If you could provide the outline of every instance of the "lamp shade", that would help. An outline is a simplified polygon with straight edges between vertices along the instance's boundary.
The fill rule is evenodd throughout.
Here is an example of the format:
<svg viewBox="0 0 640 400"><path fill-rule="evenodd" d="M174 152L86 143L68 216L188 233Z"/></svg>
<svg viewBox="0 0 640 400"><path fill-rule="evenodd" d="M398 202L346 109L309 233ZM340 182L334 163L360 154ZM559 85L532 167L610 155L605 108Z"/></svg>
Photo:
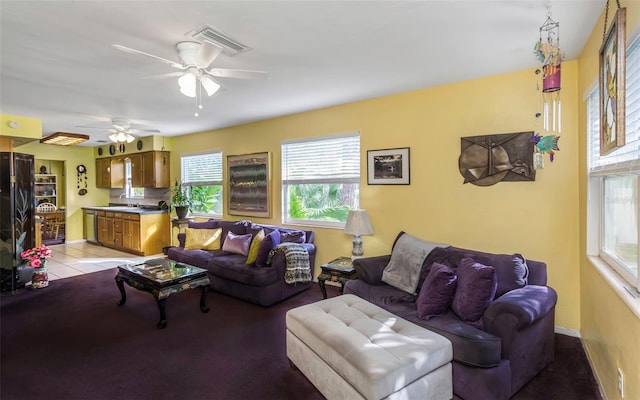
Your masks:
<svg viewBox="0 0 640 400"><path fill-rule="evenodd" d="M348 234L359 236L360 235L369 235L373 234L373 230L370 221L367 211L363 209L356 210L349 210L347 221L345 225L344 232Z"/></svg>

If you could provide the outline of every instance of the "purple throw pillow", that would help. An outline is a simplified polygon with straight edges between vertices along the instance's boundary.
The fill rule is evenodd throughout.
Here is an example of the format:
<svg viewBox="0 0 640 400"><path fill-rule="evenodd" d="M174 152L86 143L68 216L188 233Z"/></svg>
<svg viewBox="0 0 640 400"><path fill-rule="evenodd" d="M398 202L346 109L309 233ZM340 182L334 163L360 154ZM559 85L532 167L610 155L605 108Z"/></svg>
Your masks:
<svg viewBox="0 0 640 400"><path fill-rule="evenodd" d="M220 226L217 220L209 220L207 221L201 222L189 221L188 223L188 227L194 229L216 229Z"/></svg>
<svg viewBox="0 0 640 400"><path fill-rule="evenodd" d="M252 238L252 234L237 235L230 231L227 235L221 250L233 253L242 255L247 256Z"/></svg>
<svg viewBox="0 0 640 400"><path fill-rule="evenodd" d="M433 263L427 276L423 284L416 302L417 303L418 317L427 320L433 317L445 314L451 306L457 286L457 277L455 273L445 265L437 263Z"/></svg>
<svg viewBox="0 0 640 400"><path fill-rule="evenodd" d="M451 307L455 314L464 321L476 325L481 325L480 319L495 297L497 286L497 281L495 269L477 262L469 257L465 257L461 261L456 271L458 278L457 288L453 300Z"/></svg>
<svg viewBox="0 0 640 400"><path fill-rule="evenodd" d="M242 235L247 233L247 229L248 225L246 221L219 221L219 227L222 228L222 236L221 241L222 239L223 244L229 232L232 232L237 235Z"/></svg>
<svg viewBox="0 0 640 400"><path fill-rule="evenodd" d="M264 236L266 237L263 240L260 244L257 257L255 263L256 267L264 267L268 266L267 262L268 254L273 248L281 243L281 236L279 230L275 230Z"/></svg>
<svg viewBox="0 0 640 400"><path fill-rule="evenodd" d="M524 287L528 282L528 277L529 271L524 257L520 254L467 254L466 256L472 258L478 262L487 265L493 266L496 272L497 282L497 286L496 297L499 297L508 292L515 289Z"/></svg>
<svg viewBox="0 0 640 400"><path fill-rule="evenodd" d="M287 242L298 243L304 243L306 239L306 236L304 231L299 231L294 230L290 231L284 231L280 232L281 234L281 243Z"/></svg>

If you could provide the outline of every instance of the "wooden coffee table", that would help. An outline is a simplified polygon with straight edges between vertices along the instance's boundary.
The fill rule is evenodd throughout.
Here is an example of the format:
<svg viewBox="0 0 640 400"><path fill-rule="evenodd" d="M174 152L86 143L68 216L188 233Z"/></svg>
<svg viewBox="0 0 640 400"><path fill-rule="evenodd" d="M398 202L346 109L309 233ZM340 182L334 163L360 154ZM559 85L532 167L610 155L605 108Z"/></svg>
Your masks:
<svg viewBox="0 0 640 400"><path fill-rule="evenodd" d="M202 312L207 313L210 309L205 305L206 296L210 283L206 270L193 266L164 258L149 260L139 264L129 264L118 266L118 271L115 280L121 294L121 298L117 303L120 307L126 303L126 295L124 287L125 282L131 287L151 293L157 302L160 313L160 320L156 326L161 329L167 326L165 307L166 299L172 294L195 288L201 287L200 308Z"/></svg>

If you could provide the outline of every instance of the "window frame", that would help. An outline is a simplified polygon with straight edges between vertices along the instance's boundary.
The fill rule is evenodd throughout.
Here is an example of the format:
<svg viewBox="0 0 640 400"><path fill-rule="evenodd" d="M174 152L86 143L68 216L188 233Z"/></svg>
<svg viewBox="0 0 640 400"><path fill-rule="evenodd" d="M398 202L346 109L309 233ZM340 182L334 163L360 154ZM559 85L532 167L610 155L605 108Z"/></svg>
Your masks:
<svg viewBox="0 0 640 400"><path fill-rule="evenodd" d="M180 154L180 162L181 182L183 186L187 188L187 190L191 190L191 187L198 186L221 186L220 202L221 208L221 213L211 212L212 213L196 212L189 210L192 216L208 218L215 218L222 219L223 217L225 204L224 203L224 166L223 151L220 149L216 149L199 152ZM185 158L202 156L206 156L209 155L219 155L220 159L220 180L204 181L199 182L197 181L186 181L185 165L184 160ZM195 183L202 183L200 184L193 184Z"/></svg>
<svg viewBox="0 0 640 400"><path fill-rule="evenodd" d="M314 220L290 218L288 213L289 207L289 186L297 184L355 184L355 203L350 206L358 209L360 200L360 190L362 178L362 162L359 131L355 131L345 133L292 140L285 140L281 141L281 187L282 205L281 222L284 224L302 226L326 228L343 229L346 222ZM291 144L310 143L335 139L348 138L351 137L358 137L358 176L341 178L311 179L287 179L285 156L284 146Z"/></svg>
<svg viewBox="0 0 640 400"><path fill-rule="evenodd" d="M623 146L602 157L599 156L599 127L600 119L599 88L597 84L594 89L587 94L585 99L587 112L587 204L587 255L599 258L633 288L626 288L631 293L640 291L640 270L636 269L636 276L612 254L604 248L603 238L605 234L604 224L605 212L605 178L617 176L635 176L637 189L635 209L636 219L640 218L640 160L633 157L634 145L640 147L640 137L630 140ZM628 47L627 58L637 57L634 74L636 78L640 81L640 37L633 40ZM640 124L640 108L634 110L634 114L630 115L627 108L626 129L636 135L640 134L633 131L633 124ZM629 95L635 95L634 101L640 102L640 94L636 91L626 90L628 105ZM640 224L637 224L636 241L636 246L640 246ZM631 159L616 159L628 151ZM640 252L638 252L636 264L640 265ZM640 125L636 129L640 132ZM628 86L631 80L627 79Z"/></svg>

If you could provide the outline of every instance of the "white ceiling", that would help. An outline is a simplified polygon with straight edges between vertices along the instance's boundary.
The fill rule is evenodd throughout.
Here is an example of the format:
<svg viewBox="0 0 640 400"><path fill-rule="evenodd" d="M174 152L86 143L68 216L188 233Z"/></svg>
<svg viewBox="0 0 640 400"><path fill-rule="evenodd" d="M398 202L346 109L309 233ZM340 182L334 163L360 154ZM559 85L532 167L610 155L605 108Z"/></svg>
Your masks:
<svg viewBox="0 0 640 400"><path fill-rule="evenodd" d="M90 134L88 145L97 145L109 135L107 130L77 128L84 125L109 127L112 117L128 118L139 128L160 130L160 135L171 136L208 130L381 96L538 66L533 50L550 4L553 20L560 22L560 45L567 61L577 58L605 5L605 0L502 1L482 0L451 1L9 1L1 0L0 5L0 112L42 119L44 136L60 131ZM267 81L218 78L224 89L203 100L204 109L194 118L195 100L180 94L176 78L157 80L139 78L174 71L170 66L151 58L116 50L110 45L119 44L178 61L175 43L191 39L189 33L206 24L249 46L252 50L232 56L221 55L213 62L214 67L262 70L270 73Z"/></svg>

